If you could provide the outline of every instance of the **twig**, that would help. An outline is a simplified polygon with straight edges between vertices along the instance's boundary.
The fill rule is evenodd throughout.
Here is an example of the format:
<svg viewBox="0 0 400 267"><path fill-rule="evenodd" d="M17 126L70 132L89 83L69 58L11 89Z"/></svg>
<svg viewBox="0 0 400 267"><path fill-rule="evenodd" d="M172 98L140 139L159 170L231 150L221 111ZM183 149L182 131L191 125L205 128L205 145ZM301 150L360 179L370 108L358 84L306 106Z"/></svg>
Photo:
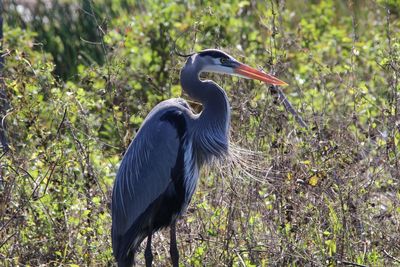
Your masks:
<svg viewBox="0 0 400 267"><path fill-rule="evenodd" d="M278 86L272 85L270 88L278 93L279 99L280 100L281 100L286 110L290 112L295 118L298 123L303 127L307 129L308 129L308 127L307 125L301 117L295 110L283 92Z"/></svg>
<svg viewBox="0 0 400 267"><path fill-rule="evenodd" d="M16 232L15 232L9 236L0 244L0 248L2 248L4 244L5 244L13 237L18 233Z"/></svg>
<svg viewBox="0 0 400 267"><path fill-rule="evenodd" d="M400 263L400 259L397 258L391 255L384 249L382 250L385 255L391 259L398 263Z"/></svg>
<svg viewBox="0 0 400 267"><path fill-rule="evenodd" d="M195 52L193 52L186 54L179 52L177 48L177 43L180 38L185 34L190 31L193 27L189 27L189 28L179 34L177 38L173 41L172 52L181 57L188 57L192 56ZM196 33L196 28L195 31Z"/></svg>
<svg viewBox="0 0 400 267"><path fill-rule="evenodd" d="M64 125L64 122L66 118L67 112L67 108L65 108L64 111L64 113L61 121L57 129L57 131L56 136L58 137L62 126Z"/></svg>
<svg viewBox="0 0 400 267"><path fill-rule="evenodd" d="M87 40L82 37L80 37L80 40L85 43L93 45L102 45L102 42L93 41Z"/></svg>
<svg viewBox="0 0 400 267"><path fill-rule="evenodd" d="M246 264L240 254L237 250L234 250L240 261L243 266L246 266Z"/></svg>
<svg viewBox="0 0 400 267"><path fill-rule="evenodd" d="M5 150L0 156L0 160L1 159L8 153L9 149Z"/></svg>
<svg viewBox="0 0 400 267"><path fill-rule="evenodd" d="M21 211L28 205L31 199L33 199L36 194L39 187L44 178L37 184L36 184L33 190L27 199L23 200L22 203L20 203L17 209L5 223L1 225L0 229L0 233L1 232L6 229L11 222L16 218L20 212ZM22 170L23 170L25 174L28 174L33 180L33 177L29 174L30 173L21 167L17 167ZM19 175L19 174L15 169L10 166L9 166L15 173Z"/></svg>
<svg viewBox="0 0 400 267"><path fill-rule="evenodd" d="M98 35L100 38L100 43L103 50L104 56L105 54L105 60L107 64L108 62L107 53L107 49L103 38L105 34L105 33L98 21L95 13L93 8L92 1L89 1L90 12L93 19L97 27L97 31ZM96 45L98 44L95 42L91 42Z"/></svg>
<svg viewBox="0 0 400 267"><path fill-rule="evenodd" d="M0 126L0 141L4 154L2 156L8 152L9 151L9 147L6 135L5 126L6 125L2 123Z"/></svg>
<svg viewBox="0 0 400 267"><path fill-rule="evenodd" d="M54 162L53 166L51 166L51 171L50 169L50 167L47 171L44 177L41 182L47 177L47 174L49 170L50 170L50 173L47 179L47 181L45 187L43 191L42 196L36 198L40 198L44 196L45 196L46 193L51 179L53 176L54 171L60 160L60 158L58 159Z"/></svg>
<svg viewBox="0 0 400 267"><path fill-rule="evenodd" d="M351 266L362 267L367 267L367 265L364 265L352 262L346 261L340 261L342 262L338 262L338 264L343 263L341 264Z"/></svg>
<svg viewBox="0 0 400 267"><path fill-rule="evenodd" d="M9 109L9 101L8 101L6 92L5 88L5 84L3 74L4 61L3 40L3 2L1 2L0 5L0 51L1 49L0 56L0 142L4 153L6 153L9 149L9 147L6 134L6 125L4 119L6 115L2 115Z"/></svg>

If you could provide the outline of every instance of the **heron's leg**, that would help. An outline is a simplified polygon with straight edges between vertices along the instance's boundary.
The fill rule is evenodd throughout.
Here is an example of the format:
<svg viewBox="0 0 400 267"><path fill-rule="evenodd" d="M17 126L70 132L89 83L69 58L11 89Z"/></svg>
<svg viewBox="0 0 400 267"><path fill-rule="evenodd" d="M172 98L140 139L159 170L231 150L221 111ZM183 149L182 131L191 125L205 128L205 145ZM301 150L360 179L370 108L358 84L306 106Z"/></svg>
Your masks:
<svg viewBox="0 0 400 267"><path fill-rule="evenodd" d="M147 245L145 251L145 257L146 267L150 267L152 266L153 256L152 252L151 247L152 234L150 233L147 238Z"/></svg>
<svg viewBox="0 0 400 267"><path fill-rule="evenodd" d="M175 221L171 224L170 229L170 253L173 267L179 267L179 254L177 246L176 235L176 223Z"/></svg>

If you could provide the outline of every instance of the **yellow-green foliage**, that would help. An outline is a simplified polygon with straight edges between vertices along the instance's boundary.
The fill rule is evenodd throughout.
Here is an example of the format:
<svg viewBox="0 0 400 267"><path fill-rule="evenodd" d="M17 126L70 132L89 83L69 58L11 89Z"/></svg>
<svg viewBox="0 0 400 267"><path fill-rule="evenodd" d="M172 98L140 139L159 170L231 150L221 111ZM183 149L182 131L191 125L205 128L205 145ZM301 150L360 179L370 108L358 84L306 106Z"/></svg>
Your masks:
<svg viewBox="0 0 400 267"><path fill-rule="evenodd" d="M242 155L242 164L204 170L197 191L187 212L178 225L178 235L182 266L334 266L354 264L373 266L400 266L400 158L400 82L400 27L398 1L230 1L219 3L212 1L169 1L165 0L135 1L123 0L67 1L38 1L28 14L11 2L5 15L3 51L6 63L3 74L11 108L5 118L10 151L0 155L0 212L1 216L0 265L108 266L113 263L110 234L110 195L119 161L147 113L159 102L167 98L181 96L178 73L185 60L173 54L173 42L183 54L206 48L221 48L247 64L270 70L290 85L283 90L309 126L309 130L301 128L264 84L230 77L210 76L228 92L232 108L232 140L238 145L262 154ZM156 234L154 245L156 266L169 266L168 231ZM140 266L144 262L140 252L136 260Z"/></svg>

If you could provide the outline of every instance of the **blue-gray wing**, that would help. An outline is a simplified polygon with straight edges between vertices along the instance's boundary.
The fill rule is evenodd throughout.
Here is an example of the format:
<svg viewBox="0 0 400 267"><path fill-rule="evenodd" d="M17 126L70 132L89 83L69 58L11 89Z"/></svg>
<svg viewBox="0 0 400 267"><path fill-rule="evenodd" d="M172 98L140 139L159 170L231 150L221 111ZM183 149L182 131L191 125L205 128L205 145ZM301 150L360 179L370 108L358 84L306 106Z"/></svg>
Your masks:
<svg viewBox="0 0 400 267"><path fill-rule="evenodd" d="M149 115L139 131L136 137L129 147L121 163L114 186L112 201L112 216L113 222L112 229L114 255L121 255L121 253L128 253L126 246L128 244L120 244L128 241L123 238L130 238L129 243L130 247L135 246L137 242L141 242L141 240L131 240L136 237L123 237L125 235L142 213L144 213L151 203L164 193L171 182L171 171L174 167L176 163L181 140L180 135L179 128L168 120L163 118L167 112L177 112L182 113L177 108L164 110Z"/></svg>

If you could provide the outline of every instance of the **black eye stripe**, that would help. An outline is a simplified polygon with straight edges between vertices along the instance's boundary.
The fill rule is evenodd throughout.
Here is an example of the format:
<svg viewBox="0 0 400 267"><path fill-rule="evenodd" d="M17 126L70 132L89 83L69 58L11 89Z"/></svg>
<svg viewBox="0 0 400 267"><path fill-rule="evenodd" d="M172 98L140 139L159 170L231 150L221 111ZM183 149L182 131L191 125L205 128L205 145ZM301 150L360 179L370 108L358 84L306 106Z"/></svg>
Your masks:
<svg viewBox="0 0 400 267"><path fill-rule="evenodd" d="M224 53L221 51L213 49L208 50L202 51L198 53L201 56L209 56L215 58L228 58L228 56Z"/></svg>

